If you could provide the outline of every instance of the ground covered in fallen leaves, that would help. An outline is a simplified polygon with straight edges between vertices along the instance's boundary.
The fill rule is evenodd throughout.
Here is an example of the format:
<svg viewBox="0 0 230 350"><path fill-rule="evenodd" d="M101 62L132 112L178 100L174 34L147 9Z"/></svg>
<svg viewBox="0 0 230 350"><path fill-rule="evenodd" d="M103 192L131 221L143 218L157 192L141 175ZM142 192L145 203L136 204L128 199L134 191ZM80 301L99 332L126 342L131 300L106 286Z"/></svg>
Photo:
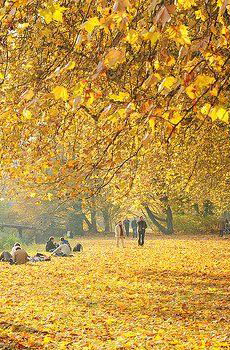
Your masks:
<svg viewBox="0 0 230 350"><path fill-rule="evenodd" d="M143 248L138 248L135 241L127 240L125 249L117 249L113 240L83 240L84 252L77 254L72 258L53 258L51 262L33 263L22 266L11 266L4 263L0 263L0 349L55 349L60 350L71 349L88 350L139 349L200 349L230 349L230 240L222 240L218 238L173 239L161 238L163 239L148 240ZM40 247L32 247L36 250L42 251Z"/></svg>

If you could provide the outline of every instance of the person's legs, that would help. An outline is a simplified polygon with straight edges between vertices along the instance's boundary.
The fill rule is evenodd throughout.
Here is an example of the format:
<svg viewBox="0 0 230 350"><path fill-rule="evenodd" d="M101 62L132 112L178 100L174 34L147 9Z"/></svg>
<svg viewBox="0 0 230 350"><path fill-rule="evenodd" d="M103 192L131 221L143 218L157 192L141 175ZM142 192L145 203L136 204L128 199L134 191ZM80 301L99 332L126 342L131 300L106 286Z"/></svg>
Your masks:
<svg viewBox="0 0 230 350"><path fill-rule="evenodd" d="M141 243L141 232L138 232L138 244L140 247Z"/></svg>
<svg viewBox="0 0 230 350"><path fill-rule="evenodd" d="M119 246L119 237L116 238L116 244L118 248Z"/></svg>
<svg viewBox="0 0 230 350"><path fill-rule="evenodd" d="M135 226L133 229L133 238L137 238L137 228Z"/></svg>
<svg viewBox="0 0 230 350"><path fill-rule="evenodd" d="M124 237L122 237L124 236L120 237L122 246L124 248L125 247L124 244Z"/></svg>
<svg viewBox="0 0 230 350"><path fill-rule="evenodd" d="M145 233L146 232L142 232L142 243L141 241L142 245L141 243L142 247L144 245Z"/></svg>

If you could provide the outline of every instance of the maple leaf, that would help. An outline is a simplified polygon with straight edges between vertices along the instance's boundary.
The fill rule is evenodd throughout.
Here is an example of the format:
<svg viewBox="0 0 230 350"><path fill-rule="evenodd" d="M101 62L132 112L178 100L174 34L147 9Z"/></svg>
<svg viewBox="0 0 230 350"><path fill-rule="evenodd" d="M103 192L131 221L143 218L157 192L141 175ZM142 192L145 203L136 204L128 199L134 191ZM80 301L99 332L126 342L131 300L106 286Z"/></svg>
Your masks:
<svg viewBox="0 0 230 350"><path fill-rule="evenodd" d="M62 86L57 86L52 90L52 94L53 93L56 100L60 99L64 99L62 100L66 101L68 100L68 92L66 88Z"/></svg>
<svg viewBox="0 0 230 350"><path fill-rule="evenodd" d="M89 33L91 34L96 27L100 26L100 22L98 18L97 17L93 17L93 18L88 19L83 25L82 27Z"/></svg>

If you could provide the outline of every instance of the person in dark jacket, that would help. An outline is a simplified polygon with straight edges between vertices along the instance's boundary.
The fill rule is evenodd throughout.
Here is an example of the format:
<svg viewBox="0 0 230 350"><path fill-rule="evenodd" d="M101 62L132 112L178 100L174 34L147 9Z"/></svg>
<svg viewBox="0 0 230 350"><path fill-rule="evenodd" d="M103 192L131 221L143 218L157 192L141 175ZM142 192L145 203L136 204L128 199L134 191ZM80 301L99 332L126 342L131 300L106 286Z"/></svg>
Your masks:
<svg viewBox="0 0 230 350"><path fill-rule="evenodd" d="M52 252L59 246L54 242L54 238L52 235L47 242L46 245L46 252Z"/></svg>
<svg viewBox="0 0 230 350"><path fill-rule="evenodd" d="M138 243L139 246L143 246L144 244L145 235L145 231L147 227L147 225L145 221L141 215L139 222L138 220L138 236L139 234Z"/></svg>
<svg viewBox="0 0 230 350"><path fill-rule="evenodd" d="M127 218L123 221L124 228L125 228L126 235L128 238L129 234L130 222Z"/></svg>
<svg viewBox="0 0 230 350"><path fill-rule="evenodd" d="M0 256L0 261L5 262L10 262L12 260L12 256L8 251L4 251Z"/></svg>
<svg viewBox="0 0 230 350"><path fill-rule="evenodd" d="M134 218L131 223L131 225L133 232L133 238L137 238L137 225L138 227L136 218Z"/></svg>

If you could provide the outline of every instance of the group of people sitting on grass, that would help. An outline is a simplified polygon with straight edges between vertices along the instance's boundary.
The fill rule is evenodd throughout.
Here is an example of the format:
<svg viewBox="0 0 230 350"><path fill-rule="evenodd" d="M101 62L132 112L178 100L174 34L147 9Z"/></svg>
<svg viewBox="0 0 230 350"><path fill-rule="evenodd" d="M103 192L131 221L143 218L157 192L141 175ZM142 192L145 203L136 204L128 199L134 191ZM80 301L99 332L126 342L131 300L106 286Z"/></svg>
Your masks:
<svg viewBox="0 0 230 350"><path fill-rule="evenodd" d="M50 256L45 255L38 252L35 256L29 256L27 252L21 247L20 243L15 243L11 251L11 253L7 251L2 252L0 256L0 261L18 265L24 264L29 261L34 262L43 261L47 261L51 260ZM72 250L69 242L62 236L60 240L60 244L54 242L54 237L50 237L46 244L46 252L52 253L51 255L63 257L71 256ZM82 244L77 244L73 249L74 252L79 252L83 250Z"/></svg>

